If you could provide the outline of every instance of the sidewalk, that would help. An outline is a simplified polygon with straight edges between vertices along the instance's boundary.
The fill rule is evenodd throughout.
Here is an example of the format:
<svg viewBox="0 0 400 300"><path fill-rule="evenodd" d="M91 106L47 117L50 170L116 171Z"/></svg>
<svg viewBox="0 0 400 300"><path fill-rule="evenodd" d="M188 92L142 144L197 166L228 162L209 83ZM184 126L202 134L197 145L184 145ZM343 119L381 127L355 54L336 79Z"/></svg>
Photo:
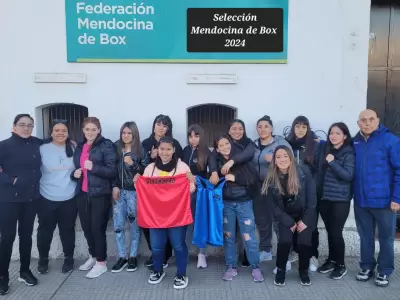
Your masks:
<svg viewBox="0 0 400 300"><path fill-rule="evenodd" d="M288 300L326 300L374 300L378 299L393 300L400 300L400 292L399 288L400 280L400 256L396 256L396 263L397 270L391 277L390 287L384 288L376 287L373 281L363 283L355 281L355 275L358 270L358 258L347 258L348 275L338 281L330 280L327 275L312 273L312 284L309 288L300 285L296 269L297 263L292 265L294 269L287 274L286 287L276 287L273 283L273 262L262 263L261 268L266 279L264 283L253 283L251 276L251 270L239 268L239 275L231 282L222 282L221 277L225 268L221 257L209 259L209 267L204 270L196 270L195 258L192 258L188 269L189 285L185 290L178 291L173 289L172 282L176 269L173 260L166 270L167 274L162 283L154 286L147 283L148 271L143 265L144 258L141 259L138 271L131 273L124 271L117 274L107 273L97 279L91 280L84 278L85 273L78 270L66 275L60 273L62 261L58 260L51 261L49 274L37 276L41 284L34 287L29 287L17 282L19 263L15 261L11 263L11 289L10 294L0 299L53 300L77 300L81 299L108 300L138 299L149 300L178 300L182 299L193 300L253 300L257 299ZM32 263L34 273L37 274L36 267L37 263L35 259ZM115 258L109 259L109 269L115 261Z"/></svg>

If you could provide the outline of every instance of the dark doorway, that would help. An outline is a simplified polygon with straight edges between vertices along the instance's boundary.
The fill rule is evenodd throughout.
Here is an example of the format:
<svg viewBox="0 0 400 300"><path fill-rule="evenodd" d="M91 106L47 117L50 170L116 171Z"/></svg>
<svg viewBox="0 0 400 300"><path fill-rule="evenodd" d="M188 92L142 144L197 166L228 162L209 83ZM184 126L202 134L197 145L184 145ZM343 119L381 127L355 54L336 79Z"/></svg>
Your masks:
<svg viewBox="0 0 400 300"><path fill-rule="evenodd" d="M231 121L236 118L237 113L237 109L229 106L218 104L206 104L202 105L187 108L187 114L188 126L195 124L201 125L205 131L209 147L213 147L213 143L216 137L222 134L226 134L228 130L228 126Z"/></svg>

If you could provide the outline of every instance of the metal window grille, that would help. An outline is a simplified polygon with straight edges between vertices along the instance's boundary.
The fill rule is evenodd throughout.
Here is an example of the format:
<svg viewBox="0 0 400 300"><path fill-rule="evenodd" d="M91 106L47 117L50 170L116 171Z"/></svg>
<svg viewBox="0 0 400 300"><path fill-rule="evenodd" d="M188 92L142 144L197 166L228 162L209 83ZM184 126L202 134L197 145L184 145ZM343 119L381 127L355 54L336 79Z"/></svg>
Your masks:
<svg viewBox="0 0 400 300"><path fill-rule="evenodd" d="M209 148L210 147L213 147L213 143L216 137L222 134L226 134L228 130L228 126L231 121L236 118L237 111L233 108L224 105L214 104L207 104L194 107L188 109L187 116L188 114L188 126L195 124L199 125L204 129Z"/></svg>
<svg viewBox="0 0 400 300"><path fill-rule="evenodd" d="M85 117L88 117L88 108L80 105L70 104L58 104L43 108L42 114L43 116L43 138L49 138L51 133L50 131L53 121L57 119L65 120L69 128L69 138L76 141L81 139L82 135L82 123Z"/></svg>

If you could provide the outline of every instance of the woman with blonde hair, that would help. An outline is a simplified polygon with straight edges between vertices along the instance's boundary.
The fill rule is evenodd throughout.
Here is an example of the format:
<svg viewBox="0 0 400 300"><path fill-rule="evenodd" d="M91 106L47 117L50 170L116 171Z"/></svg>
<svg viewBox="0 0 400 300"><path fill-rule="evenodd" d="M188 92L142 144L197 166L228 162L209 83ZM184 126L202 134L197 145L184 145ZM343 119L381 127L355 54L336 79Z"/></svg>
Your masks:
<svg viewBox="0 0 400 300"><path fill-rule="evenodd" d="M274 151L268 175L262 187L262 193L266 196L266 200L271 209L278 224L278 243L276 264L277 272L274 281L275 285L281 286L285 285L286 265L290 251L292 246L296 246L299 254L299 272L301 284L308 286L311 282L308 271L312 252L311 243L313 230L315 226L316 210L316 204L317 200L315 183L308 168L297 165L293 154L289 147L281 145L277 147ZM297 245L293 245L293 240L297 240ZM297 239L293 239L296 235Z"/></svg>

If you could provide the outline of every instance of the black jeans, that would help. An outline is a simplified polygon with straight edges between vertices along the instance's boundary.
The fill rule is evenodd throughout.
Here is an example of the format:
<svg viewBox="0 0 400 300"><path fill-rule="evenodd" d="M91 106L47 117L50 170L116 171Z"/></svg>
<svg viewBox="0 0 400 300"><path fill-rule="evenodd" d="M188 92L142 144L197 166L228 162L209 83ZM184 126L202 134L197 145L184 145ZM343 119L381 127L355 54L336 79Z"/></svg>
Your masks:
<svg viewBox="0 0 400 300"><path fill-rule="evenodd" d="M308 227L300 233L296 231L293 233L290 228L286 227L279 223L278 226L279 236L279 240L277 249L277 253L276 266L280 269L285 270L288 259L291 250L292 244L294 249L295 248L299 255L299 271L308 270L309 266L309 262L312 254L311 248L313 228L312 227Z"/></svg>
<svg viewBox="0 0 400 300"><path fill-rule="evenodd" d="M319 238L318 223L320 211L320 201L317 202L316 211L316 215L317 215L314 226L316 226L313 228L315 228L312 234L312 241L311 252L312 250L311 256L313 256L317 258L319 257L319 250L318 252L319 244Z"/></svg>
<svg viewBox="0 0 400 300"><path fill-rule="evenodd" d="M0 245L0 277L4 277L8 278L9 276L8 270L12 254L13 245L16 235L18 223L19 248L20 260L20 272L28 271L30 267L32 244L32 236L35 218L37 211L37 201L34 202L14 202L0 203L0 234L1 238Z"/></svg>
<svg viewBox="0 0 400 300"><path fill-rule="evenodd" d="M169 238L168 236L165 250L165 259L164 263L167 263L168 261L172 256L172 246ZM151 243L150 238L150 230L147 228L141 228L144 235L150 251L152 251Z"/></svg>
<svg viewBox="0 0 400 300"><path fill-rule="evenodd" d="M54 230L58 224L59 234L63 248L64 256L66 258L72 259L74 254L75 244L75 227L77 215L77 207L76 200L72 199L65 201L51 201L42 197L39 204L38 219L39 223L37 235L37 245L40 258L48 259L49 252L53 236Z"/></svg>
<svg viewBox="0 0 400 300"><path fill-rule="evenodd" d="M334 261L339 265L344 265L345 249L345 245L343 237L343 230L344 226L349 214L350 206L350 201L345 202L322 200L320 204L320 210L321 216L325 224L325 227L327 231L328 240L329 252L328 260Z"/></svg>
<svg viewBox="0 0 400 300"><path fill-rule="evenodd" d="M89 248L89 252L92 257L94 257L101 262L105 261L107 257L107 248L106 233L111 207L111 195L94 197L89 197L88 193L81 192L77 198L78 211L81 224Z"/></svg>

